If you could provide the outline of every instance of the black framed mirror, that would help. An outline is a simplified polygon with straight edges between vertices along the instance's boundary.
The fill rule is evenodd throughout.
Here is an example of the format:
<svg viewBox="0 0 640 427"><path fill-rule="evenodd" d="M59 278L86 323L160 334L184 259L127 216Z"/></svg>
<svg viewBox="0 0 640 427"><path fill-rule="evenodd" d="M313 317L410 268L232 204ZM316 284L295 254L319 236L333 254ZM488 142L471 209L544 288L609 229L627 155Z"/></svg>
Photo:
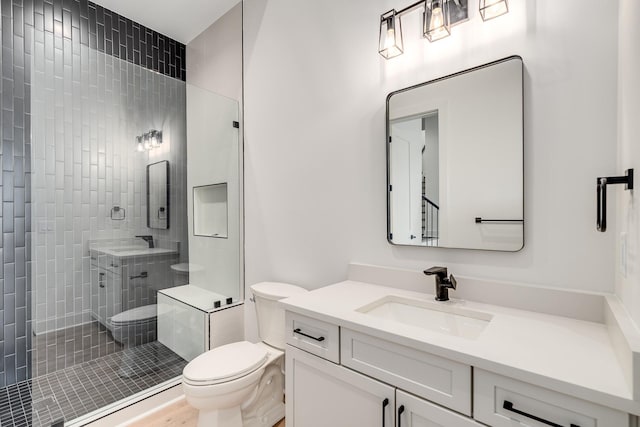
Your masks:
<svg viewBox="0 0 640 427"><path fill-rule="evenodd" d="M523 63L521 57L513 56L390 93L387 100L387 237L390 244L430 247L475 249L501 251L519 251L524 244L523 103Z"/></svg>
<svg viewBox="0 0 640 427"><path fill-rule="evenodd" d="M147 182L147 227L155 229L168 229L170 225L170 198L169 194L170 176L169 162L166 160L147 165L147 172L146 176Z"/></svg>

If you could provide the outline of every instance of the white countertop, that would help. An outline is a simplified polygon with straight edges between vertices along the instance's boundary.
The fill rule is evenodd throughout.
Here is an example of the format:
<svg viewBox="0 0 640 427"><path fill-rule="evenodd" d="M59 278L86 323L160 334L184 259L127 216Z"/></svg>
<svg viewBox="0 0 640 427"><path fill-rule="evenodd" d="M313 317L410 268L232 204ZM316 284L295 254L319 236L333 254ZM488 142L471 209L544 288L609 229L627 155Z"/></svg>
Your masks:
<svg viewBox="0 0 640 427"><path fill-rule="evenodd" d="M178 254L178 251L174 249L160 248L149 248L146 246L123 246L119 247L94 247L90 249L90 251L118 258L125 258L146 256L169 255Z"/></svg>
<svg viewBox="0 0 640 427"><path fill-rule="evenodd" d="M280 301L287 310L312 317L456 361L631 413L640 414L640 402L634 400L630 377L627 379L606 324L456 299L442 303L490 314L494 317L477 339L470 339L443 334L418 327L379 318L355 310L389 295L433 302L433 295L353 281L345 281Z"/></svg>

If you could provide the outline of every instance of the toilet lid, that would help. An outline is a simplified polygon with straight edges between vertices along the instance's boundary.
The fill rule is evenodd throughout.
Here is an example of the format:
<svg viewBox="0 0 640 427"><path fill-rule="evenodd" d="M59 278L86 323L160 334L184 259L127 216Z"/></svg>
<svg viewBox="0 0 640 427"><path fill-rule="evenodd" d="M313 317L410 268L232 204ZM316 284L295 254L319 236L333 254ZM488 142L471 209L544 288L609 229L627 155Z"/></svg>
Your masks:
<svg viewBox="0 0 640 427"><path fill-rule="evenodd" d="M265 363L268 357L267 350L263 347L246 341L242 341L215 348L200 355L194 359L184 368L183 375L185 379L192 383L213 384L231 380L242 377L255 370Z"/></svg>
<svg viewBox="0 0 640 427"><path fill-rule="evenodd" d="M125 311L113 316L111 319L111 324L131 323L143 321L148 320L154 320L157 316L157 304L150 304Z"/></svg>

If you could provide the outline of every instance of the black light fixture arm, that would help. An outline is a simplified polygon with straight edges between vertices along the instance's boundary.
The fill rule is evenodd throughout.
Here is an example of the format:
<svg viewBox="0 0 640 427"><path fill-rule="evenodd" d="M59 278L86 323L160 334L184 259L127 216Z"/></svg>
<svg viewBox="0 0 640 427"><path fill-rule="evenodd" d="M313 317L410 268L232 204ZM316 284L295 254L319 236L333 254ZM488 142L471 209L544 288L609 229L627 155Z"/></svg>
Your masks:
<svg viewBox="0 0 640 427"><path fill-rule="evenodd" d="M634 169L628 169L625 176L605 177L598 177L596 190L597 196L597 230L605 233L607 225L607 185L620 184L625 184L625 190L632 190L634 187Z"/></svg>
<svg viewBox="0 0 640 427"><path fill-rule="evenodd" d="M421 7L424 8L427 2L424 0L419 0L401 9L396 12L396 16L401 16L412 11ZM450 1L454 3L457 7L462 8L467 6L459 1L461 0L443 0L446 1ZM456 22L454 21L452 24Z"/></svg>

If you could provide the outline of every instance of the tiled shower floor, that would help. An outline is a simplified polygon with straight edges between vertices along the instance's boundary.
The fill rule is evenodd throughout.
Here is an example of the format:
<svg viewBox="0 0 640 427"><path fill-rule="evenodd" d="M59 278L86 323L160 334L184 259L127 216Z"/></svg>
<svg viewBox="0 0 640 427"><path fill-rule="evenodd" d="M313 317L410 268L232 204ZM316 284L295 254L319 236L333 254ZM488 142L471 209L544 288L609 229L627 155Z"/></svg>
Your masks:
<svg viewBox="0 0 640 427"><path fill-rule="evenodd" d="M136 347L127 349L101 357L0 389L0 427L14 426L37 426L48 427L58 421L69 421L180 375L187 362L157 341Z"/></svg>
<svg viewBox="0 0 640 427"><path fill-rule="evenodd" d="M77 326L34 336L32 357L33 377L37 377L81 363L96 359L122 350L123 346L115 341L106 327L95 321Z"/></svg>

